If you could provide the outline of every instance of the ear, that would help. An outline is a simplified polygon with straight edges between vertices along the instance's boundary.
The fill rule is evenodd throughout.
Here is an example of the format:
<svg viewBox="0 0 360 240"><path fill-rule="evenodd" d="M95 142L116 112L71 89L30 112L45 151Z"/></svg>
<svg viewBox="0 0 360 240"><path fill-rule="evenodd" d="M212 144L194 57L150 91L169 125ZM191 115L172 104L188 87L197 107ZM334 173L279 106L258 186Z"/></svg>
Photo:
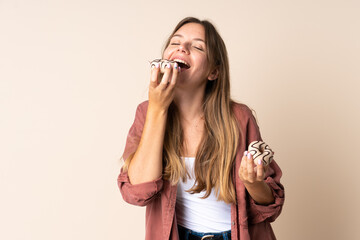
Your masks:
<svg viewBox="0 0 360 240"><path fill-rule="evenodd" d="M210 81L216 80L218 78L219 72L218 67L215 67L211 73L209 74L208 79Z"/></svg>

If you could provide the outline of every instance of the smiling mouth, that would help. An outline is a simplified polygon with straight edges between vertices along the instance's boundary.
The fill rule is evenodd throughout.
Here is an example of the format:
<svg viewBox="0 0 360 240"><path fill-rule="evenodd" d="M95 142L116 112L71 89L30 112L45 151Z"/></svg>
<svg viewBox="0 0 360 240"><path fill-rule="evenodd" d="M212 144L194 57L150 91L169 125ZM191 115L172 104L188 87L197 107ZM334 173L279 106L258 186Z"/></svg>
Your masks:
<svg viewBox="0 0 360 240"><path fill-rule="evenodd" d="M177 63L178 63L179 67L182 69L189 69L190 67L190 65L184 61L179 59L174 59L173 61Z"/></svg>

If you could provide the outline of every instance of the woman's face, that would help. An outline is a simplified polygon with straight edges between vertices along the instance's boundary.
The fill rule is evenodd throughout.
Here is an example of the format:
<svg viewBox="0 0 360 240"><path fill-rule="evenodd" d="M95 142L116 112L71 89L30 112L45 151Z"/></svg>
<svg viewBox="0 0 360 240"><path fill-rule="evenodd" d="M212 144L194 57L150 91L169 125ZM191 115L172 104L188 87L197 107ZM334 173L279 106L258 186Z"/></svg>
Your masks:
<svg viewBox="0 0 360 240"><path fill-rule="evenodd" d="M205 40L205 32L204 28L201 24L193 23L189 23L182 26L172 37L168 46L165 50L163 54L163 59L173 60L179 62L179 66L181 67L181 71L178 78L178 83L181 84L191 85L192 87L196 87L205 83L208 78L209 70Z"/></svg>

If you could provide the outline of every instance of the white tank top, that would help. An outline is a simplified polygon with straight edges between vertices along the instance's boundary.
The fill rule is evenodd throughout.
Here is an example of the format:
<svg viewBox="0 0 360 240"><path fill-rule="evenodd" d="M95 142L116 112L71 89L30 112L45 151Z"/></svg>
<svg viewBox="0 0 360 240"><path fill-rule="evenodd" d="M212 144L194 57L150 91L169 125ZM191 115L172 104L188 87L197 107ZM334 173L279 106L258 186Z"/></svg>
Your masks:
<svg viewBox="0 0 360 240"><path fill-rule="evenodd" d="M192 179L188 178L186 182L179 181L177 189L176 208L177 223L182 226L197 232L216 232L227 231L231 229L231 204L228 204L222 201L217 201L217 198L213 190L208 198L202 199L200 197L204 196L205 192L191 194L185 191L191 188L194 183L194 165L195 157L190 158L184 158L186 167Z"/></svg>

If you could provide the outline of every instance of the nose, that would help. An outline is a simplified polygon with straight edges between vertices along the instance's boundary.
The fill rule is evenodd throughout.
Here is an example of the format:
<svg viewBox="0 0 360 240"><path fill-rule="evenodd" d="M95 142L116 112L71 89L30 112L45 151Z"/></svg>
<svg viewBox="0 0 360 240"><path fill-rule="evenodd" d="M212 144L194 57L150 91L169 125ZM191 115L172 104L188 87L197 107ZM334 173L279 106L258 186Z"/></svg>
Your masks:
<svg viewBox="0 0 360 240"><path fill-rule="evenodd" d="M187 46L184 44L180 44L178 47L178 51L183 52L183 53L188 54L189 52Z"/></svg>

